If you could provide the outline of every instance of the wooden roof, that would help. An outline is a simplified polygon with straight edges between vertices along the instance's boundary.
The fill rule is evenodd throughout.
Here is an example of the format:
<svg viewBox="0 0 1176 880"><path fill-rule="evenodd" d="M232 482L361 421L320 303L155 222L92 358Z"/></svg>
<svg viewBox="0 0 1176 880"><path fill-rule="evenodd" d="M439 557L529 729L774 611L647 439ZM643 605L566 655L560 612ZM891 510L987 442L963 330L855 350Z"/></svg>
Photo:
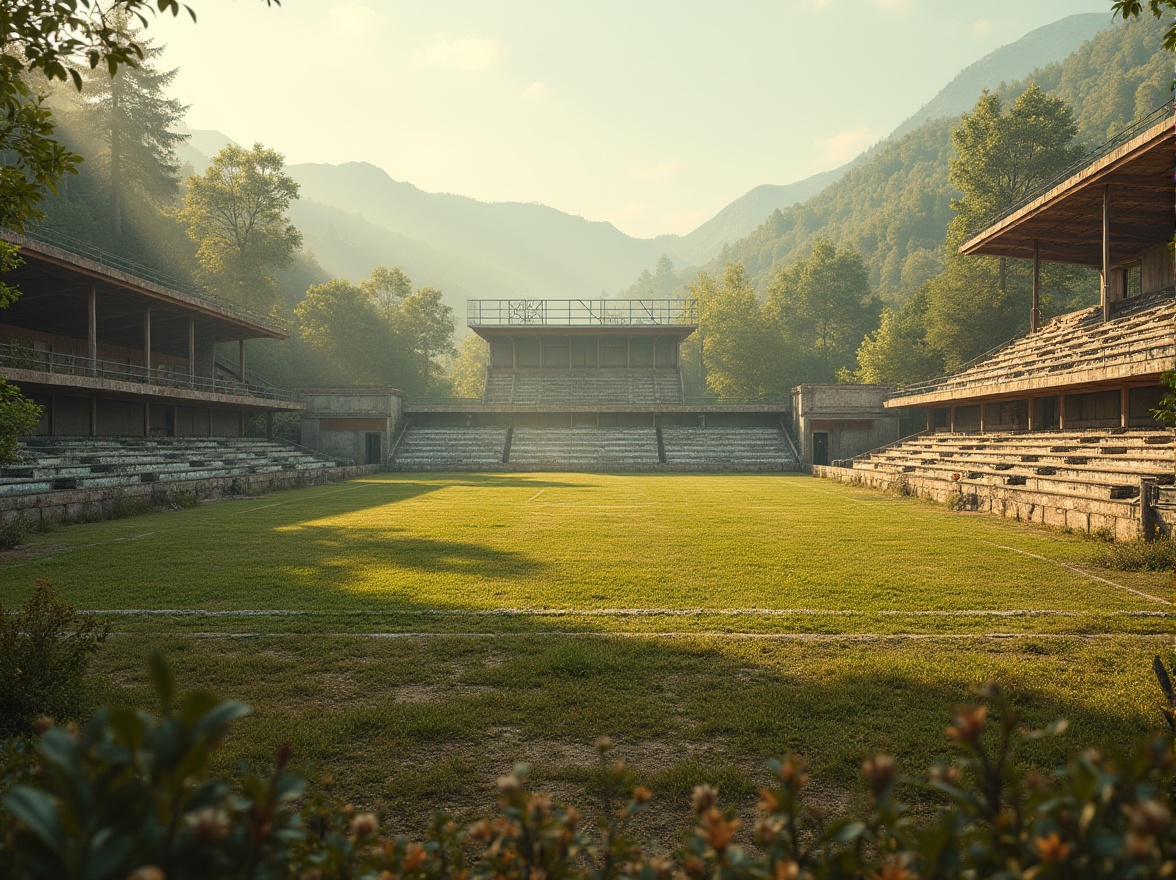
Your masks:
<svg viewBox="0 0 1176 880"><path fill-rule="evenodd" d="M1176 223L1176 190L1173 173L1176 150L1176 131L1170 111L1162 120L1094 161L1023 207L1017 209L960 247L961 254L1033 259L1034 239L1039 242L1040 260L1093 267L1102 267L1102 228L1104 188L1109 187L1110 205L1110 252L1112 264L1131 262L1158 245L1171 240Z"/></svg>
<svg viewBox="0 0 1176 880"><path fill-rule="evenodd" d="M87 335L89 289L93 286L97 292L98 330L101 342L138 348L143 342L143 317L146 307L152 308L152 343L155 351L183 356L187 354L187 319L194 318L197 338L204 342L218 342L249 338L286 338L287 332L274 320L247 314L226 303L196 294L178 291L47 243L0 229L0 239L18 245L23 265L3 275L4 282L17 287L22 293L14 304L0 312L0 324L85 339Z"/></svg>

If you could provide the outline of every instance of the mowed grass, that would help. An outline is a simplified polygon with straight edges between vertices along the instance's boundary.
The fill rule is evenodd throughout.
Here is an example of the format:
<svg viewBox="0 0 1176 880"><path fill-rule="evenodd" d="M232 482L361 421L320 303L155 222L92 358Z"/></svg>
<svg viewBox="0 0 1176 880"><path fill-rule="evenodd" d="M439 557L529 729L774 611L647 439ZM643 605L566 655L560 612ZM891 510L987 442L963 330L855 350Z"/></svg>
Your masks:
<svg viewBox="0 0 1176 880"><path fill-rule="evenodd" d="M811 764L818 795L834 806L849 800L863 755L887 750L912 772L947 754L948 712L990 676L1004 684L1033 725L1065 716L1072 724L1062 739L1035 744L1026 759L1048 767L1081 745L1119 745L1158 727L1158 692L1148 667L1155 653L1172 659L1171 576L1101 571L1090 566L1090 540L800 476L480 475L388 475L36 535L28 549L0 557L0 602L11 608L43 577L79 607L112 613L117 634L98 655L94 700L151 706L144 661L149 650L163 650L183 684L246 700L256 708L227 744L221 766L267 761L281 742L292 741L302 770L331 773L347 800L384 810L395 826L420 831L432 809L489 809L495 778L521 759L535 764L538 781L560 796L585 803L593 789L591 740L607 733L662 804L646 821L670 843L691 785L710 780L748 809L768 756L797 751Z"/></svg>

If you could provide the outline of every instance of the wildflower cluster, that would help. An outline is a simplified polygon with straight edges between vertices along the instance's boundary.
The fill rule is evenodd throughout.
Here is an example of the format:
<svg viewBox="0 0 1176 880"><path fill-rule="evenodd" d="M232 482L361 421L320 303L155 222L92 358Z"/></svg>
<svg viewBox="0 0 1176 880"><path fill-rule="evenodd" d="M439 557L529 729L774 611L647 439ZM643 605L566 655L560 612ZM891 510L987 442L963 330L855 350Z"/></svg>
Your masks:
<svg viewBox="0 0 1176 880"><path fill-rule="evenodd" d="M522 764L498 780L498 814L466 825L438 814L423 841L385 834L378 815L338 801L330 778L311 788L287 769L291 751L283 746L270 774L242 773L234 782L208 773L209 759L233 721L248 709L198 692L184 696L173 710L171 674L155 659L152 674L164 709L161 718L127 710L100 710L85 728L39 724L35 753L14 741L0 756L0 787L6 814L0 832L0 875L18 880L182 880L208 878L316 880L795 880L957 878L1176 878L1176 825L1172 817L1174 763L1170 730L1117 759L1086 750L1047 779L1014 759L1019 745L1064 729L1026 730L1014 708L993 684L981 690L982 703L957 709L945 733L958 749L958 759L918 777L903 776L891 756L876 755L863 762L866 803L859 815L830 817L808 801L808 774L796 756L770 762L771 784L762 790L754 822L748 829L709 784L693 789L691 822L676 853L653 853L631 837L630 821L650 804L651 791L636 785L606 738L599 741L597 822L527 786L529 768ZM909 789L939 804L917 818L898 795Z"/></svg>

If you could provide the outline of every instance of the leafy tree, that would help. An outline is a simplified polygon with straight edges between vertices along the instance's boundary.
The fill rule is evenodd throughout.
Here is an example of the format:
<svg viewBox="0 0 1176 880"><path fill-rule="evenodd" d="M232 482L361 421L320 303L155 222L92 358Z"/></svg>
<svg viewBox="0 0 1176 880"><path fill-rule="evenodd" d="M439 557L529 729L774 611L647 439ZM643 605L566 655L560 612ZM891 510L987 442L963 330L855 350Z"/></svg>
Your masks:
<svg viewBox="0 0 1176 880"><path fill-rule="evenodd" d="M1008 112L1004 112L1002 99L985 90L973 111L964 115L951 135L957 154L950 162L950 181L962 194L950 204L956 213L949 227L949 244L959 244L989 225L994 216L1036 191L1081 157L1082 149L1073 142L1078 132L1072 111L1063 101L1047 96L1038 86L1032 86L1018 97Z"/></svg>
<svg viewBox="0 0 1176 880"><path fill-rule="evenodd" d="M863 259L855 249L837 247L828 241L818 240L809 256L778 272L768 291L765 310L780 337L783 374L790 386L804 382L832 382L841 370L853 370L857 348L867 331L877 323L878 305L871 289Z"/></svg>
<svg viewBox="0 0 1176 880"><path fill-rule="evenodd" d="M902 385L912 382L930 378L942 372L943 364L936 354L928 349L925 339L926 327L927 288L924 286L898 309L883 308L879 328L865 338L857 352L858 369L852 376L854 382L873 384Z"/></svg>
<svg viewBox="0 0 1176 880"><path fill-rule="evenodd" d="M1081 148L1073 144L1077 129L1069 106L1034 87L1025 91L1006 112L1000 98L985 91L973 112L964 116L952 136L958 155L951 161L951 179L962 195L951 203L956 215L950 224L944 271L927 283L926 342L949 371L1024 330L1031 302L1031 270L1027 262L1004 258L961 256L957 247L1019 201L1055 179L1081 155ZM1073 292L1090 273L1070 267L1048 264L1042 266L1043 312L1056 300L1071 302Z"/></svg>
<svg viewBox="0 0 1176 880"><path fill-rule="evenodd" d="M312 286L295 310L298 321L298 340L312 351L319 362L311 371L315 380L344 376L347 381L390 384L417 395L446 389L440 359L453 354L453 316L440 291L429 286L413 291L410 279L397 267L376 267L369 278L356 284L340 279Z"/></svg>
<svg viewBox="0 0 1176 880"><path fill-rule="evenodd" d="M298 323L298 336L318 356L325 367L324 373L350 383L382 383L388 381L392 340L390 329L368 291L342 278L311 286L295 310Z"/></svg>
<svg viewBox="0 0 1176 880"><path fill-rule="evenodd" d="M1125 20L1131 18L1139 18L1145 4L1156 19L1166 20L1167 26L1164 37L1164 48L1171 52L1176 52L1176 0L1113 0L1112 5L1113 14L1122 16Z"/></svg>
<svg viewBox="0 0 1176 880"><path fill-rule="evenodd" d="M689 289L692 294L699 297L699 321L705 332L700 340L706 371L706 389L719 397L755 397L778 391L772 357L777 347L772 329L764 320L754 288L748 279L741 264L727 264L720 286L704 273Z"/></svg>
<svg viewBox="0 0 1176 880"><path fill-rule="evenodd" d="M399 268L379 266L373 269L369 278L359 284L379 311L391 335L393 350L393 375L397 378L394 383L405 390L419 393L443 390L445 385L440 359L453 355L453 310L443 302L443 292L431 287L423 287L413 292L411 279Z"/></svg>
<svg viewBox="0 0 1176 880"><path fill-rule="evenodd" d="M288 264L294 252L301 246L302 235L290 222L285 212L298 194L298 184L284 172L284 159L280 154L257 143L250 150L230 144L217 153L203 175L190 177L181 216L188 225L188 234L198 246L198 280L207 287L239 303L262 310L274 307L277 295L277 282L272 272Z"/></svg>
<svg viewBox="0 0 1176 880"><path fill-rule="evenodd" d="M490 348L485 339L472 332L465 337L450 365L450 380L453 394L460 397L482 397L485 385L485 371L490 361Z"/></svg>

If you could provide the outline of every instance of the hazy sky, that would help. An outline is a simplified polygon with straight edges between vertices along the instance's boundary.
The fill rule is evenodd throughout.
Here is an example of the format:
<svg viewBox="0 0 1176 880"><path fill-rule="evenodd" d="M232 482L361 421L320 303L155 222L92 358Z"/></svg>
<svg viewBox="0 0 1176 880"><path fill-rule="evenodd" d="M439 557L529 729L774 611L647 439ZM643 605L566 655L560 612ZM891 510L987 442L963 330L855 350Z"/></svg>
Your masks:
<svg viewBox="0 0 1176 880"><path fill-rule="evenodd" d="M161 63L181 69L173 93L190 106L190 126L217 129L244 145L259 141L284 153L289 163L367 161L427 191L458 193L489 201L539 202L595 220L607 220L634 236L688 231L759 183L787 183L841 164L884 135L924 104L963 67L1037 27L1076 12L1109 11L1110 0L676 0L288 0L271 9L262 0L188 0L200 18L158 21L151 32L169 48Z"/></svg>

